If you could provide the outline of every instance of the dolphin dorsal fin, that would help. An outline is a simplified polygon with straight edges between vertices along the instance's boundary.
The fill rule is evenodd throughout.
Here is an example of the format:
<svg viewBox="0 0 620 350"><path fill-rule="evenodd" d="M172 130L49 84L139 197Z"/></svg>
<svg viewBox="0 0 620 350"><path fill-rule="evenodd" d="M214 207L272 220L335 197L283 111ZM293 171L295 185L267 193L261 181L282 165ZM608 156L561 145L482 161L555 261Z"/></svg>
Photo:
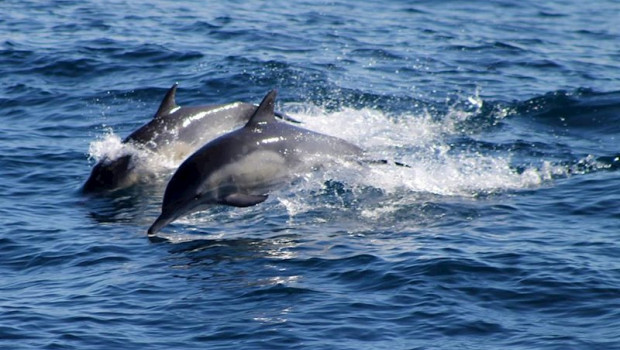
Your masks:
<svg viewBox="0 0 620 350"><path fill-rule="evenodd" d="M165 96L160 105L153 119L161 118L171 113L171 112L179 107L176 103L175 99L177 87L178 87L178 83L175 83L168 91Z"/></svg>
<svg viewBox="0 0 620 350"><path fill-rule="evenodd" d="M271 90L264 98L246 125L247 126L251 127L272 122L275 122L275 116L274 112L275 104L275 99L277 95L277 90Z"/></svg>

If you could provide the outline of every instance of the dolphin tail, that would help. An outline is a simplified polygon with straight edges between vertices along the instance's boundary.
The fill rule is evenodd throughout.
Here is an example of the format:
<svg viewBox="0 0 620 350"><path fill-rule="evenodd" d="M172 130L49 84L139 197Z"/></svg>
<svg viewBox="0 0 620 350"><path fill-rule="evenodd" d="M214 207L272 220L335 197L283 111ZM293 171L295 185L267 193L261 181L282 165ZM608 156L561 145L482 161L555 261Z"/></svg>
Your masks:
<svg viewBox="0 0 620 350"><path fill-rule="evenodd" d="M300 121L293 118L282 112L275 111L274 113L276 117L284 121L296 124L301 124L301 122Z"/></svg>
<svg viewBox="0 0 620 350"><path fill-rule="evenodd" d="M367 164L375 164L388 165L392 164L401 167L411 168L411 166L405 163L404 163L397 161L391 161L384 159L373 159L371 160L364 160L363 162Z"/></svg>

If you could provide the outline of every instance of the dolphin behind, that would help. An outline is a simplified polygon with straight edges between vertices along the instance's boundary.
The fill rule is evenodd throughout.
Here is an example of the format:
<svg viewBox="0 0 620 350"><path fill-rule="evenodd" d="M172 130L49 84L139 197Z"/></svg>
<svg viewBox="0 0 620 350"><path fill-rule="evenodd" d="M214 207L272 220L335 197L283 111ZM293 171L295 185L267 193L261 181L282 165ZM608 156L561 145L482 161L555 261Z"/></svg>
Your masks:
<svg viewBox="0 0 620 350"><path fill-rule="evenodd" d="M122 155L113 158L105 156L94 166L89 177L81 189L86 193L115 190L127 187L144 180L149 171L140 167L138 153L155 154L180 162L207 142L224 133L244 125L254 113L257 107L251 104L239 102L199 106L179 107L175 100L177 84L174 84L167 92L152 120L133 132L126 138L122 142L125 151ZM290 121L294 121L282 114L278 114L282 118Z"/></svg>
<svg viewBox="0 0 620 350"><path fill-rule="evenodd" d="M161 214L148 230L148 235L154 235L163 227L181 216L216 205L227 205L241 207L251 206L267 200L269 191L283 184L297 174L317 168L336 158L361 156L363 152L360 148L341 139L318 133L278 121L274 118L275 90L268 93L244 127L224 135L206 144L182 163L170 180L165 191Z"/></svg>

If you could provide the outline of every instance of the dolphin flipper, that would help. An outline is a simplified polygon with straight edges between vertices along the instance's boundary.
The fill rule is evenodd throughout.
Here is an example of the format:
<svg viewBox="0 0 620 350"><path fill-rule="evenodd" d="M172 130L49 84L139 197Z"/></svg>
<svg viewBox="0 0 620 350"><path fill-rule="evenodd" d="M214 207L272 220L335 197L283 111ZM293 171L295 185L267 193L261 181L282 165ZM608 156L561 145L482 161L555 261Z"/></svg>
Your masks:
<svg viewBox="0 0 620 350"><path fill-rule="evenodd" d="M255 205L264 201L269 197L266 195L250 195L239 193L234 193L227 196L222 200L221 199L221 204L224 204L237 207L246 207Z"/></svg>

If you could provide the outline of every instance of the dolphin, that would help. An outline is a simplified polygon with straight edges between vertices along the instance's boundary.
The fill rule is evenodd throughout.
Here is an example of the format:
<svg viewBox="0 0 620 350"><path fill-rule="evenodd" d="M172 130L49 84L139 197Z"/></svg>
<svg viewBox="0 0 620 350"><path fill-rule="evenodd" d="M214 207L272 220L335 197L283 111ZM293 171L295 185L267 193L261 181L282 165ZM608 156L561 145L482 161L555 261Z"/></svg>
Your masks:
<svg viewBox="0 0 620 350"><path fill-rule="evenodd" d="M277 121L274 117L274 106L277 93L273 90L268 93L245 126L209 142L185 160L176 171L167 185L163 199L161 213L148 230L149 237L156 234L159 230L181 216L197 211L203 210L213 205L226 205L238 207L247 207L266 201L269 191L290 180L294 175L318 168L331 160L354 158L364 155L362 149L341 139L318 133L289 124Z"/></svg>
<svg viewBox="0 0 620 350"><path fill-rule="evenodd" d="M177 105L175 99L178 84L175 83L167 92L152 120L133 132L121 142L125 145L141 151L164 155L179 162L195 151L207 142L224 133L239 127L246 123L256 110L257 106L248 103L238 102L223 104L181 107ZM139 169L136 154L128 153L114 158L106 156L94 166L89 177L81 189L85 193L116 190L128 187L145 179L145 169ZM277 116L289 121L297 122L278 112Z"/></svg>

